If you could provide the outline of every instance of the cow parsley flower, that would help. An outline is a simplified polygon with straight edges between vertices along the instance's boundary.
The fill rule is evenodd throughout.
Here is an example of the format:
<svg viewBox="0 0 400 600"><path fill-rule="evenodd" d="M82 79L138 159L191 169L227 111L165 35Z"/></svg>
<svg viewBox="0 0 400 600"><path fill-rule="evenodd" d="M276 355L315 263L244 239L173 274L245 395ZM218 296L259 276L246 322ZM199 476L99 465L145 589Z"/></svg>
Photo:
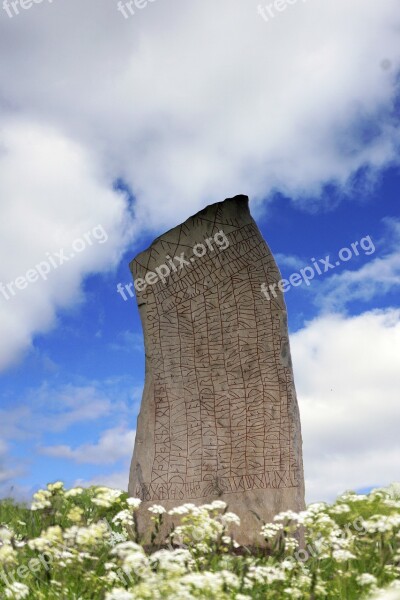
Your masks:
<svg viewBox="0 0 400 600"><path fill-rule="evenodd" d="M377 583L377 581L376 577L369 573L363 573L357 577L357 583L361 586L369 586L374 585L374 587Z"/></svg>
<svg viewBox="0 0 400 600"><path fill-rule="evenodd" d="M17 552L13 549L11 545L6 544L0 547L0 565L3 567L9 567L17 564Z"/></svg>
<svg viewBox="0 0 400 600"><path fill-rule="evenodd" d="M111 547L115 546L128 540L128 536L127 533L123 532L114 532L114 531L110 533L110 536L108 542Z"/></svg>
<svg viewBox="0 0 400 600"><path fill-rule="evenodd" d="M332 514L340 515L341 514L349 513L351 510L348 504L342 503L344 504L338 504L329 509L329 512Z"/></svg>
<svg viewBox="0 0 400 600"><path fill-rule="evenodd" d="M75 487L77 488L73 488L65 492L65 497L67 498L71 497L75 497L82 494L84 492L83 488L79 487Z"/></svg>
<svg viewBox="0 0 400 600"><path fill-rule="evenodd" d="M40 490L33 495L34 502L31 505L31 511L41 510L46 508L51 507L50 499L52 495L51 491L47 490Z"/></svg>
<svg viewBox="0 0 400 600"><path fill-rule="evenodd" d="M228 507L227 506L226 502L220 500L216 500L211 503L211 509L214 510L224 510Z"/></svg>
<svg viewBox="0 0 400 600"><path fill-rule="evenodd" d="M168 511L169 516L170 515L177 515L181 516L186 515L193 511L193 510L197 508L194 504L188 503L172 509Z"/></svg>
<svg viewBox="0 0 400 600"><path fill-rule="evenodd" d="M107 592L106 597L105 595L105 600L134 600L136 596L132 593L122 588L114 588L111 592Z"/></svg>
<svg viewBox="0 0 400 600"><path fill-rule="evenodd" d="M283 527L282 523L271 523L264 525L261 529L261 535L268 539L274 538L279 532L283 531Z"/></svg>
<svg viewBox="0 0 400 600"><path fill-rule="evenodd" d="M150 564L155 567L160 571L163 571L168 574L182 575L186 573L189 566L194 566L194 561L189 550L179 548L171 551L167 550L160 550L151 555L150 560Z"/></svg>
<svg viewBox="0 0 400 600"><path fill-rule="evenodd" d="M24 584L18 582L14 582L4 590L6 598L9 598L13 600L22 600L28 597L30 593L29 588Z"/></svg>
<svg viewBox="0 0 400 600"><path fill-rule="evenodd" d="M141 501L139 498L127 498L126 502L130 508L135 509L139 508Z"/></svg>
<svg viewBox="0 0 400 600"><path fill-rule="evenodd" d="M234 513L230 512L227 512L219 517L221 521L224 525L233 524L240 526L240 520L239 516Z"/></svg>
<svg viewBox="0 0 400 600"><path fill-rule="evenodd" d="M63 492L64 490L64 483L60 481L56 481L58 482L48 484L47 487L48 491L49 491L52 493Z"/></svg>
<svg viewBox="0 0 400 600"><path fill-rule="evenodd" d="M338 562L343 562L356 558L355 555L350 552L351 551L345 550L340 549L338 550L334 550L332 554L333 558Z"/></svg>
<svg viewBox="0 0 400 600"><path fill-rule="evenodd" d="M112 522L116 524L121 524L125 526L133 526L134 524L134 520L132 515L130 511L126 509L123 510L119 512L113 517Z"/></svg>
<svg viewBox="0 0 400 600"><path fill-rule="evenodd" d="M94 498L91 499L92 503L100 507L109 508L121 501L120 496L124 493L119 490L115 490L108 488L104 487L100 487L96 489Z"/></svg>
<svg viewBox="0 0 400 600"><path fill-rule="evenodd" d="M275 522L296 521L300 520L299 519L299 514L293 511L289 510L288 511L282 512L275 516L274 519Z"/></svg>
<svg viewBox="0 0 400 600"><path fill-rule="evenodd" d="M165 508L159 505L154 505L148 508L149 513L150 512L157 515L161 515L167 512Z"/></svg>
<svg viewBox="0 0 400 600"><path fill-rule="evenodd" d="M67 518L71 521L77 523L79 523L82 519L84 512L80 507L76 506L74 506L67 514Z"/></svg>

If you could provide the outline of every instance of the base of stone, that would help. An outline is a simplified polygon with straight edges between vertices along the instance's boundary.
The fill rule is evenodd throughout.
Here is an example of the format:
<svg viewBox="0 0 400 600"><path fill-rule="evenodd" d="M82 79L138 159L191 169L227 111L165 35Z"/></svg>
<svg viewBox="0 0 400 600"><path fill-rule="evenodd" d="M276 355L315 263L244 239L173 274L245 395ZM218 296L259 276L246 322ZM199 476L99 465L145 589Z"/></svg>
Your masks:
<svg viewBox="0 0 400 600"><path fill-rule="evenodd" d="M243 546L259 547L264 545L264 541L260 533L261 527L266 523L272 522L274 517L281 512L290 510L297 512L305 510L304 497L304 490L300 487L291 488L269 489L248 491L244 493L209 496L203 499L189 500L185 502L174 500L151 502L143 502L137 513L137 519L140 541L145 545L149 545L151 541L151 535L154 530L154 524L151 519L153 515L147 509L156 504L164 507L167 511L185 503L191 503L197 505L208 504L215 500L223 500L228 506L227 510L238 515L241 520L241 526L232 526L230 532L238 543ZM163 524L155 541L156 545L163 545L169 532L180 523L180 516L163 515Z"/></svg>

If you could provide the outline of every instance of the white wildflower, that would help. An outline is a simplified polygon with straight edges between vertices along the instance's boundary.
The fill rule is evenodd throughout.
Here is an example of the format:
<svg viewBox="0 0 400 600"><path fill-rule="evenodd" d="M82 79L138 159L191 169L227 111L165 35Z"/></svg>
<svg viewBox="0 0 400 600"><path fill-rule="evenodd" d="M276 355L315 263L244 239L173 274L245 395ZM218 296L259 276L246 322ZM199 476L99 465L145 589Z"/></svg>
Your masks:
<svg viewBox="0 0 400 600"><path fill-rule="evenodd" d="M134 600L135 598L134 594L122 588L114 588L111 592L107 592L106 597L105 595L105 600Z"/></svg>
<svg viewBox="0 0 400 600"><path fill-rule="evenodd" d="M13 549L11 545L7 544L6 544L0 547L0 565L3 567L8 567L13 565L17 563L17 552Z"/></svg>
<svg viewBox="0 0 400 600"><path fill-rule="evenodd" d="M351 511L350 507L346 504L342 503L344 504L339 504L335 505L331 508L330 508L329 512L333 514L337 514L338 515L347 513Z"/></svg>
<svg viewBox="0 0 400 600"><path fill-rule="evenodd" d="M67 518L71 521L77 523L79 523L82 519L84 512L80 507L76 506L74 506L67 514Z"/></svg>
<svg viewBox="0 0 400 600"><path fill-rule="evenodd" d="M376 577L369 573L363 573L357 577L357 583L362 586L367 586L376 585L377 581Z"/></svg>
<svg viewBox="0 0 400 600"><path fill-rule="evenodd" d="M354 554L347 550L343 550L341 549L339 550L334 550L332 554L333 558L338 562L344 562L348 560L356 558Z"/></svg>
<svg viewBox="0 0 400 600"><path fill-rule="evenodd" d="M289 587L290 588L285 588L284 591L290 598L298 599L303 598L303 592L297 588Z"/></svg>
<svg viewBox="0 0 400 600"><path fill-rule="evenodd" d="M115 546L128 540L128 536L126 532L111 532L110 535L108 542L110 546Z"/></svg>
<svg viewBox="0 0 400 600"><path fill-rule="evenodd" d="M47 487L47 488L51 493L58 492L62 492L64 489L64 483L60 481L56 481L58 482L48 484Z"/></svg>
<svg viewBox="0 0 400 600"><path fill-rule="evenodd" d="M290 571L294 569L295 565L294 559L292 558L287 558L281 562L281 568L285 571Z"/></svg>
<svg viewBox="0 0 400 600"><path fill-rule="evenodd" d="M135 509L139 508L141 501L139 498L127 498L126 502L130 508Z"/></svg>
<svg viewBox="0 0 400 600"><path fill-rule="evenodd" d="M112 522L116 524L121 524L125 526L133 526L134 524L134 520L132 515L130 511L126 509L119 512L113 517Z"/></svg>
<svg viewBox="0 0 400 600"><path fill-rule="evenodd" d="M159 505L154 505L148 508L149 513L150 512L157 515L157 514L160 515L166 513L166 509L163 507Z"/></svg>
<svg viewBox="0 0 400 600"><path fill-rule="evenodd" d="M34 502L31 505L31 511L41 510L45 508L51 507L50 499L52 495L49 490L40 490L33 495Z"/></svg>
<svg viewBox="0 0 400 600"><path fill-rule="evenodd" d="M340 496L339 500L342 501L349 503L353 503L362 502L368 500L368 496L367 495L357 494L353 492L347 492Z"/></svg>
<svg viewBox="0 0 400 600"><path fill-rule="evenodd" d="M211 503L212 510L224 510L226 509L227 505L224 501L216 500Z"/></svg>
<svg viewBox="0 0 400 600"><path fill-rule="evenodd" d="M40 537L34 538L28 542L29 549L37 550L42 552L50 547L56 547L62 544L63 540L63 534L62 530L60 526L51 526L46 531L42 532Z"/></svg>
<svg viewBox="0 0 400 600"><path fill-rule="evenodd" d="M73 488L65 492L65 496L66 498L71 497L75 497L82 494L84 491L84 489L80 487L75 487L77 488Z"/></svg>
<svg viewBox="0 0 400 600"><path fill-rule="evenodd" d="M299 546L298 540L292 537L288 537L286 538L285 539L285 549L290 552L296 550Z"/></svg>
<svg viewBox="0 0 400 600"><path fill-rule="evenodd" d="M275 581L286 581L286 574L283 569L277 567L271 566L261 566L251 565L248 574L246 587L251 589L253 586L253 581L262 584L266 583L271 584Z"/></svg>
<svg viewBox="0 0 400 600"><path fill-rule="evenodd" d="M0 527L0 542L3 544L10 544L12 539L14 535L13 531L8 527Z"/></svg>
<svg viewBox="0 0 400 600"><path fill-rule="evenodd" d="M95 497L91 500L93 504L105 508L109 508L115 504L120 502L120 496L124 493L119 490L114 490L109 488L103 487L98 487L95 491Z"/></svg>
<svg viewBox="0 0 400 600"><path fill-rule="evenodd" d="M30 593L29 588L24 584L18 582L14 582L4 590L6 598L9 598L13 600L22 600L28 597Z"/></svg>
<svg viewBox="0 0 400 600"><path fill-rule="evenodd" d="M279 532L283 531L283 527L282 523L271 523L264 525L261 529L261 535L268 539L274 538Z"/></svg>
<svg viewBox="0 0 400 600"><path fill-rule="evenodd" d="M395 482L390 485L386 490L389 496L395 500L400 500L400 482Z"/></svg>
<svg viewBox="0 0 400 600"><path fill-rule="evenodd" d="M122 559L124 559L128 555L133 552L137 552L144 553L142 546L131 541L127 541L117 545L111 552L112 555L115 555Z"/></svg>
<svg viewBox="0 0 400 600"><path fill-rule="evenodd" d="M188 503L172 509L168 511L169 516L170 515L177 515L182 516L187 514L191 512L197 508L194 504Z"/></svg>
<svg viewBox="0 0 400 600"><path fill-rule="evenodd" d="M300 516L299 514L294 512L294 511L289 510L289 511L279 513L279 514L274 517L274 521L277 522L294 521L298 521Z"/></svg>
<svg viewBox="0 0 400 600"><path fill-rule="evenodd" d="M189 551L185 549L176 549L172 551L166 550L160 550L154 553L150 558L150 564L158 569L167 573L172 573L176 575L182 575L187 572L187 567L190 565L194 565L194 561Z"/></svg>
<svg viewBox="0 0 400 600"><path fill-rule="evenodd" d="M240 526L240 519L236 514L231 512L228 512L220 516L220 519L222 523L226 525L229 524L234 524Z"/></svg>

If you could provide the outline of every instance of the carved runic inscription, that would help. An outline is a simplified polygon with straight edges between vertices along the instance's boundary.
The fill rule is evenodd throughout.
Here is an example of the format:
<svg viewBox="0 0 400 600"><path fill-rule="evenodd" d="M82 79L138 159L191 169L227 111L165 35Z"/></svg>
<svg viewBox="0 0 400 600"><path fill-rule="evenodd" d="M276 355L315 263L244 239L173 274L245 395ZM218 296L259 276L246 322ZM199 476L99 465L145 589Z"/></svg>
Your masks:
<svg viewBox="0 0 400 600"><path fill-rule="evenodd" d="M291 363L284 302L280 290L268 300L261 292L261 285L277 283L281 278L275 261L248 210L247 198L242 196L212 205L161 237L131 263L132 272L140 290L136 293L145 335L146 355L146 382L131 472L130 493L147 501L203 499L255 490L295 488L303 483L300 424ZM165 274L162 278L147 276L149 272Z"/></svg>

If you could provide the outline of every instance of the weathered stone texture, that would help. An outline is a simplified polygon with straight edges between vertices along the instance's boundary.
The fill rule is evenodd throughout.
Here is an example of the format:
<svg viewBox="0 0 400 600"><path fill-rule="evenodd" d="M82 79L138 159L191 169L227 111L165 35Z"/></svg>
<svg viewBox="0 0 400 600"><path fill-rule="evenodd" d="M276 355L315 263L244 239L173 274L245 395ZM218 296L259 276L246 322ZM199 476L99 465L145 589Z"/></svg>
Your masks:
<svg viewBox="0 0 400 600"><path fill-rule="evenodd" d="M238 196L207 207L184 223L156 239L151 246L130 263L135 281L183 253L189 264L174 271L163 281L147 286L137 297L144 332L146 357L146 378L131 468L129 493L145 502L138 518L141 528L145 531L150 516L146 508L155 502L169 508L187 502L200 504L222 498L241 518L242 524L238 538L241 543L259 543L260 522L269 522L280 510L302 510L304 506L304 487L300 420L291 364L285 304L280 290L269 302L261 292L261 283L269 285L280 281L280 274L274 259L249 212L247 196ZM204 241L222 231L229 242L211 250ZM193 256L193 247L199 242L208 247L203 257Z"/></svg>

